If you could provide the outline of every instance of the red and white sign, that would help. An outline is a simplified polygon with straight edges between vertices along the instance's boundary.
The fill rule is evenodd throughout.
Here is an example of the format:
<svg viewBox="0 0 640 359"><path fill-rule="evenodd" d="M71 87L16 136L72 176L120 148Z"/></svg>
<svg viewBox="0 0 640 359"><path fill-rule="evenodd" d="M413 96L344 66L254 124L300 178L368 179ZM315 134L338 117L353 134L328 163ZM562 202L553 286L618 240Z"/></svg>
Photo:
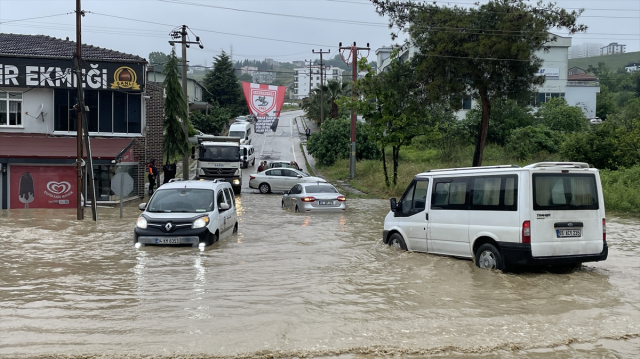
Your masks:
<svg viewBox="0 0 640 359"><path fill-rule="evenodd" d="M72 166L37 166L9 165L10 174L9 178L10 182L10 208L76 208L77 204L76 195L76 169Z"/></svg>
<svg viewBox="0 0 640 359"><path fill-rule="evenodd" d="M279 117L286 93L286 86L271 86L271 85L242 82L244 94L250 113L258 117Z"/></svg>
<svg viewBox="0 0 640 359"><path fill-rule="evenodd" d="M138 159L134 156L133 147L131 147L122 155L121 160L122 163L136 163L137 165Z"/></svg>

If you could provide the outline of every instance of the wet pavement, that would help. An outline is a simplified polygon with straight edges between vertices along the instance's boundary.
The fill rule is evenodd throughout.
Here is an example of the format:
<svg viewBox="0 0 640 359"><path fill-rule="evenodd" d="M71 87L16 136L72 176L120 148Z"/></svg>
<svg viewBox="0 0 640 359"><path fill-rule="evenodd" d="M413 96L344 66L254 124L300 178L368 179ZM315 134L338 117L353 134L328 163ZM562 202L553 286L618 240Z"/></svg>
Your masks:
<svg viewBox="0 0 640 359"><path fill-rule="evenodd" d="M243 357L308 357L381 358L395 356L418 358L430 356L453 358L637 358L640 345L640 220L608 217L609 260L585 265L576 270L529 270L510 274L477 269L471 261L416 253L401 252L380 243L383 221L389 203L385 200L349 200L346 214L296 214L280 209L280 194L261 195L245 186L238 198L239 233L202 250L191 248L153 247L133 248L132 229L138 213L136 202L126 205L122 220L117 209L99 208L99 222L75 221L75 212L38 209L0 210L0 357L79 358L200 357L204 358ZM282 136L289 128L279 125L279 132L256 139L256 151L283 158L294 155L297 136ZM255 168L245 169L245 181Z"/></svg>

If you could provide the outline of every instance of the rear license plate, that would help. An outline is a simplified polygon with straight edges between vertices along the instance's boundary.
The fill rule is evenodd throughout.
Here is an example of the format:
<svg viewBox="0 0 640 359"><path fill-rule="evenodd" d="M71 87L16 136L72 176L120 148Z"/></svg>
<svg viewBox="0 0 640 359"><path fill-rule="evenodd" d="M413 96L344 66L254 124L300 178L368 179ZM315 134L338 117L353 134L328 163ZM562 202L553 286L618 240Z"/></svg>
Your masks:
<svg viewBox="0 0 640 359"><path fill-rule="evenodd" d="M180 244L180 239L178 238L166 238L164 239L156 238L155 241L156 244Z"/></svg>
<svg viewBox="0 0 640 359"><path fill-rule="evenodd" d="M332 205L335 203L332 201L328 201L324 200L326 201L318 201L318 204L321 205Z"/></svg>
<svg viewBox="0 0 640 359"><path fill-rule="evenodd" d="M558 229L560 230L556 230L558 239L559 238L574 237L581 237L581 230L579 229L570 229L572 230L564 229Z"/></svg>

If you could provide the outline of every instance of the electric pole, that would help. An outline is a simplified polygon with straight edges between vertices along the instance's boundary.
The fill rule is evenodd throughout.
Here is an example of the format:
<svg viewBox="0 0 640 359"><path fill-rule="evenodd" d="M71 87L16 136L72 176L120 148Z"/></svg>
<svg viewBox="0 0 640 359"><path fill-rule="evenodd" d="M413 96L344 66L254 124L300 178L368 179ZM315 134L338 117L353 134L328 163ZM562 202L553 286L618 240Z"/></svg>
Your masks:
<svg viewBox="0 0 640 359"><path fill-rule="evenodd" d="M320 113L320 127L324 121L324 108L325 106L323 98L323 86L324 82L323 77L324 66L323 61L323 54L327 54L330 53L330 50L323 52L321 48L317 53L315 50L312 50L312 53L317 54L315 53L320 54Z"/></svg>
<svg viewBox="0 0 640 359"><path fill-rule="evenodd" d="M182 125L186 140L188 137L189 107L187 80L187 53L186 49L191 45L188 44L198 44L201 50L203 47L198 36L196 36L196 41L192 42L187 39L188 34L186 25L182 25L181 30L174 30L171 34L173 39L181 38L181 41L169 41L169 44L173 46L177 43L182 43L182 80L183 94L185 101L187 118L182 119ZM189 146L186 146L185 151L183 154L183 180L189 180Z"/></svg>
<svg viewBox="0 0 640 359"><path fill-rule="evenodd" d="M359 50L365 50L370 51L369 44L368 42L366 47L357 47L355 40L352 46L342 47L341 41L339 44L339 51L341 51L341 57L345 63L349 64L348 59L351 58L353 85L352 91L353 101L354 103L356 100L356 94L355 87L357 79L357 58ZM356 112L352 107L351 112L352 121L351 122L351 138L350 161L350 172L349 176L351 180L355 178L356 156ZM341 50L349 50L351 53L346 61Z"/></svg>
<svg viewBox="0 0 640 359"><path fill-rule="evenodd" d="M83 179L82 166L83 160L82 133L83 129L82 122L82 110L84 105L83 101L82 82L82 69L81 62L82 57L81 48L82 44L81 39L81 17L84 16L84 11L81 10L81 0L76 0L76 53L74 57L74 65L76 78L77 92L77 98L78 102L76 107L77 146L77 158L76 162L77 172L77 189L76 193L77 205L77 220L81 220L84 219L84 213L82 205Z"/></svg>

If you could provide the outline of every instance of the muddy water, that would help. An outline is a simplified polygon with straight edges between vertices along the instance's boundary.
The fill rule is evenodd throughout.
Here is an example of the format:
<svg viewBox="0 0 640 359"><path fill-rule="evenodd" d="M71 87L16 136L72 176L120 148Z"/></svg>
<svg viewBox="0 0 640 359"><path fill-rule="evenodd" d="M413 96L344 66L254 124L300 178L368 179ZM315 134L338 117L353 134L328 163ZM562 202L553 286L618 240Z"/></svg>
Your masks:
<svg viewBox="0 0 640 359"><path fill-rule="evenodd" d="M395 355L416 358L432 355L447 357L517 358L636 358L640 350L640 220L608 219L609 260L583 266L580 270L550 272L542 270L506 274L477 269L471 261L397 251L381 243L382 220L387 210L387 201L350 199L347 213L332 215L293 214L279 209L280 196L245 193L238 197L239 233L201 251L193 248L147 247L134 249L131 238L133 223L139 211L133 204L125 209L125 220L118 219L118 209L101 209L99 223L75 222L75 213L47 210L0 211L0 357L49 357L55 356L136 357L142 356L185 357L198 354L207 357L306 357L375 358Z"/></svg>

